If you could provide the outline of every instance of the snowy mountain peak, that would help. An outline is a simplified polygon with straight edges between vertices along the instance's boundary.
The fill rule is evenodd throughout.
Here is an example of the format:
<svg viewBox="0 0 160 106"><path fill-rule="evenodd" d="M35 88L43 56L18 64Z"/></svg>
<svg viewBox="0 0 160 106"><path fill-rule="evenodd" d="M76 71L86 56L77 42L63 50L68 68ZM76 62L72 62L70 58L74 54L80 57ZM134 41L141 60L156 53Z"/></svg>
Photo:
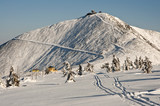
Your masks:
<svg viewBox="0 0 160 106"><path fill-rule="evenodd" d="M73 65L100 60L105 61L109 61L114 53L121 58L122 63L126 56L130 56L132 60L137 56L148 56L153 62L153 64L159 64L160 56L159 46L160 42L160 36L160 32L154 32L148 31L134 27L132 27L119 19L115 17L105 13L98 13L96 14L90 15L76 19L60 22L56 24L31 31L20 35L11 40L5 44L1 46L0 51L0 55L2 63L0 66L1 71L8 72L9 68L8 66L12 66L19 70L25 71L29 71L35 68L40 68L38 69L43 70L49 66L54 66L59 69L59 68L64 67L62 63L66 60L70 62Z"/></svg>

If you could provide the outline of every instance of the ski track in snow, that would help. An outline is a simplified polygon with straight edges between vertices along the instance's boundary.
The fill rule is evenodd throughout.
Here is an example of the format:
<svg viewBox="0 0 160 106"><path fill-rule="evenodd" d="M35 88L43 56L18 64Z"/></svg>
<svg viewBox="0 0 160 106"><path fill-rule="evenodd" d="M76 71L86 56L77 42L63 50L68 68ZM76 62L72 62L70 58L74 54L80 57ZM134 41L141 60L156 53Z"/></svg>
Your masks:
<svg viewBox="0 0 160 106"><path fill-rule="evenodd" d="M149 99L149 98L142 97L142 95L135 96L134 93L130 92L127 91L125 87L120 83L122 82L120 82L118 77L114 77L115 83L115 87L119 89L119 91L120 89L122 93L125 98L138 104L144 106L148 105L149 106L159 106L159 104L154 102L150 100Z"/></svg>
<svg viewBox="0 0 160 106"><path fill-rule="evenodd" d="M103 86L102 83L101 79L97 76L99 75L94 75L94 77L96 81L96 86L107 93L107 94L112 95L116 95L116 92L115 92L108 88Z"/></svg>
<svg viewBox="0 0 160 106"><path fill-rule="evenodd" d="M109 75L105 74L103 74L106 79L109 78L113 78L114 80L113 84L111 85L113 85L119 90L121 90L119 91L123 93L117 93L117 92L110 89L106 87L102 84L103 82L98 75L99 74L95 75L94 76L94 77L96 81L96 86L100 89L104 91L107 95L119 95L120 99L121 97L123 101L125 99L132 102L134 106L135 104L135 103L142 106L159 106L160 104L156 103L157 102L152 101L148 98L147 97L143 97L141 94L136 96L133 92L128 92L126 89L119 80L119 78L117 77L110 77Z"/></svg>

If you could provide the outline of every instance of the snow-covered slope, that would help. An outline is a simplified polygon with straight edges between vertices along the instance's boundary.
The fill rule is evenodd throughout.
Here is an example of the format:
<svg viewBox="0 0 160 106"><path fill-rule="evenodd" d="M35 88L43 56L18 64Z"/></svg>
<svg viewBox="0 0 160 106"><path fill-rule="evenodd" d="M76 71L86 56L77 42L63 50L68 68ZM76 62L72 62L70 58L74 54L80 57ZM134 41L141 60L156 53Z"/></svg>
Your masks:
<svg viewBox="0 0 160 106"><path fill-rule="evenodd" d="M63 62L67 60L73 65L83 63L90 61L90 62L103 59L104 60L108 60L111 58L112 54L116 54L122 62L127 56L131 56L131 59L135 59L136 56L148 56L153 63L154 64L159 64L160 56L160 50L159 43L158 39L160 39L160 33L151 31L149 32L138 28L132 27L127 24L116 17L110 15L105 13L99 13L92 15L83 17L76 19L60 22L56 24L28 32L20 35L14 38L6 43L0 47L0 60L1 58L0 71L8 73L11 64L16 70L24 72L24 71L28 71L34 68L39 68L41 71L50 65L56 66L56 68L61 68ZM152 38L149 36L154 36Z"/></svg>

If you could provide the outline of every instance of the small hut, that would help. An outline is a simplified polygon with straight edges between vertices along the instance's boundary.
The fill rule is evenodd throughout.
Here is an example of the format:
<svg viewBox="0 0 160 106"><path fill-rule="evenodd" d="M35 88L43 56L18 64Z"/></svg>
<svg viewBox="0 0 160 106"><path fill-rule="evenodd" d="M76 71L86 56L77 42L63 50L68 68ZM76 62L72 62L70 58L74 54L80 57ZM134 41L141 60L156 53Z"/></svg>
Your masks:
<svg viewBox="0 0 160 106"><path fill-rule="evenodd" d="M49 66L48 69L50 72L57 72L57 69L55 67L51 66Z"/></svg>
<svg viewBox="0 0 160 106"><path fill-rule="evenodd" d="M32 72L39 72L39 69L33 69Z"/></svg>

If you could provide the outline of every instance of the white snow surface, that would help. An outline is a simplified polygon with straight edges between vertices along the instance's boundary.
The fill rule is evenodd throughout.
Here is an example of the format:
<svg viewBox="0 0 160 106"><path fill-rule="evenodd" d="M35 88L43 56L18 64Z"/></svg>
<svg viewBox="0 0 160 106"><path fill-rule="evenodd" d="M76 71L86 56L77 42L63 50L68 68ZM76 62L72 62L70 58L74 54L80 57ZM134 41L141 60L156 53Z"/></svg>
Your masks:
<svg viewBox="0 0 160 106"><path fill-rule="evenodd" d="M0 62L1 60L0 68L0 72L7 76L11 65L16 71L21 72L26 72L36 68L42 70L46 69L46 67L50 66L54 66L58 69L61 69L63 66L63 62L67 60L73 65L77 65L83 63L96 61L101 60L101 62L108 61L110 62L113 54L120 58L122 65L126 56L130 57L132 61L137 57L142 56L143 59L146 55L152 62L152 64L156 65L160 64L160 34L159 32L144 30L139 28L133 27L124 22L118 18L110 15L106 13L98 13L93 15L81 17L77 19L69 20L61 22L42 28L27 32L16 37L11 40L0 46Z"/></svg>
<svg viewBox="0 0 160 106"><path fill-rule="evenodd" d="M95 106L103 106L107 105L112 106L160 106L160 82L160 70L160 66L154 66L151 74L146 74L139 70L122 71L118 72L111 73L107 73L105 69L100 68L102 64L98 62L94 62L94 73L90 73L84 72L82 76L76 76L75 78L76 82L71 82L65 83L66 77L62 77L63 75L61 71L47 75L43 76L39 75L37 80L33 79L30 77L25 77L23 81L22 80L19 87L14 87L6 88L0 87L0 106L57 106ZM77 70L78 66L74 66L73 71ZM86 64L82 64L83 68L87 65Z"/></svg>

